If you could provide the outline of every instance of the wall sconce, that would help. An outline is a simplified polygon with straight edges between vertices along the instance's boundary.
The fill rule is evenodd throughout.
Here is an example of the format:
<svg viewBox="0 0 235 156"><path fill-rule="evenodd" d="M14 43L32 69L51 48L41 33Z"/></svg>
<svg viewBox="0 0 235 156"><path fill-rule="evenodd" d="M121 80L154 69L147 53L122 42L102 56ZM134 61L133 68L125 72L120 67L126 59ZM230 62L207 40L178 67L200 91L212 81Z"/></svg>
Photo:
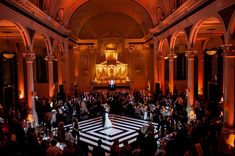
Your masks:
<svg viewBox="0 0 235 156"><path fill-rule="evenodd" d="M3 54L2 54L4 58L8 59L12 59L15 55L14 53L10 52L3 52Z"/></svg>
<svg viewBox="0 0 235 156"><path fill-rule="evenodd" d="M217 53L217 49L215 48L213 48L209 50L206 50L206 54L212 56L216 54Z"/></svg>

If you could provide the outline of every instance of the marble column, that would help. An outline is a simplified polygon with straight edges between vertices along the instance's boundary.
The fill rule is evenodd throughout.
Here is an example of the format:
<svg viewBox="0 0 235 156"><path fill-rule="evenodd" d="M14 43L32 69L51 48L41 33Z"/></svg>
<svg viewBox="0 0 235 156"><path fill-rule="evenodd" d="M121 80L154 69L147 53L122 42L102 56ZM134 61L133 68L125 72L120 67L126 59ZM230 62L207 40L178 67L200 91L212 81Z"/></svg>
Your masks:
<svg viewBox="0 0 235 156"><path fill-rule="evenodd" d="M164 74L165 73L164 70L164 62L163 57L161 52L160 51L157 55L156 60L157 58L157 82L160 83L160 88L162 92L165 90L165 84L164 86L165 81Z"/></svg>
<svg viewBox="0 0 235 156"><path fill-rule="evenodd" d="M34 92L34 88L33 73L33 62L35 58L35 53L29 52L28 53L24 53L23 55L26 61L27 75L27 100L28 112L27 121L31 123L31 126L37 126L38 124L38 119L37 114L35 108Z"/></svg>
<svg viewBox="0 0 235 156"><path fill-rule="evenodd" d="M157 54L158 53L158 49L157 46L158 48L158 43L154 43L153 48L154 48L153 51L153 78L154 92L156 89L156 85L155 85L158 81L159 83L159 66Z"/></svg>
<svg viewBox="0 0 235 156"><path fill-rule="evenodd" d="M74 55L74 80L76 83L77 84L78 83L79 71L79 53L78 55L79 51L79 47L78 46L74 46L76 47L73 47Z"/></svg>
<svg viewBox="0 0 235 156"><path fill-rule="evenodd" d="M70 68L71 70L70 66L69 53L68 45L65 49L64 47L64 54L63 52L64 56L63 54L64 58L63 70L63 74L64 82L63 80L64 87L66 94L70 94L70 73L71 75L70 71L71 73Z"/></svg>
<svg viewBox="0 0 235 156"><path fill-rule="evenodd" d="M58 88L59 90L59 85L62 85L63 83L63 64L64 60L62 56L58 58L58 63L57 61L58 67Z"/></svg>
<svg viewBox="0 0 235 156"><path fill-rule="evenodd" d="M19 99L21 99L25 98L25 92L24 83L24 79L23 64L23 58L20 54L20 56L17 56L17 64L18 80L18 87L19 95Z"/></svg>
<svg viewBox="0 0 235 156"><path fill-rule="evenodd" d="M221 46L223 50L223 55L224 69L223 74L224 81L223 79L224 101L224 124L230 127L234 127L234 117L235 119L234 112L234 92L235 86L234 88L235 68L235 49L232 49L232 45L230 44L226 44Z"/></svg>
<svg viewBox="0 0 235 156"><path fill-rule="evenodd" d="M198 55L198 95L204 95L204 52L202 51L203 52L199 52Z"/></svg>
<svg viewBox="0 0 235 156"><path fill-rule="evenodd" d="M52 97L54 94L54 76L53 65L54 57L53 55L49 55L47 56L46 57L46 58L48 62L48 81L49 93L49 97Z"/></svg>
<svg viewBox="0 0 235 156"><path fill-rule="evenodd" d="M171 52L168 54L169 62L169 92L173 94L174 92L174 54L175 53Z"/></svg>
<svg viewBox="0 0 235 156"><path fill-rule="evenodd" d="M146 87L148 91L150 88L150 79L149 74L150 76L149 69L150 63L149 65L150 61L149 55L150 53L150 49L149 45L146 45L144 48L144 59L145 61L144 66L145 64L144 69L146 83Z"/></svg>
<svg viewBox="0 0 235 156"><path fill-rule="evenodd" d="M187 100L188 107L192 107L193 109L194 105L194 71L195 73L194 68L194 62L195 56L197 52L192 50L188 50L185 55L187 58L188 63L186 64L188 65L187 70L187 97L188 95Z"/></svg>

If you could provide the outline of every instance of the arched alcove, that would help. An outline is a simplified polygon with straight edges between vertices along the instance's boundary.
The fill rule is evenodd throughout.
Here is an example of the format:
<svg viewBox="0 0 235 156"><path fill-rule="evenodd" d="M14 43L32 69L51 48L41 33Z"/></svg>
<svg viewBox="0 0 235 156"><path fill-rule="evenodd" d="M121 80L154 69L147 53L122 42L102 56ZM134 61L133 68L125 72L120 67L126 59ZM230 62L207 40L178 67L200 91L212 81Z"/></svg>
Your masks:
<svg viewBox="0 0 235 156"><path fill-rule="evenodd" d="M12 21L4 19L0 19L0 29L1 27L0 34L0 104L2 104L4 112L7 114L12 107L14 109L20 106L15 104L18 103L18 100L25 97L24 75L22 62L23 58L22 57L22 53L26 51L25 43L24 41L26 40L22 34L23 33L20 25ZM18 65L17 63L18 60Z"/></svg>

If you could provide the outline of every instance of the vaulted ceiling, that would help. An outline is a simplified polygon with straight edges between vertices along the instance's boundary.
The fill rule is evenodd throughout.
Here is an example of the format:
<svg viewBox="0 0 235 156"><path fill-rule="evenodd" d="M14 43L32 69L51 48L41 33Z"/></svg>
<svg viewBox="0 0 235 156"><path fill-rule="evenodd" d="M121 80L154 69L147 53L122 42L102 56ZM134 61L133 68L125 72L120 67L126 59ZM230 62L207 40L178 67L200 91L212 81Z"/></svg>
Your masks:
<svg viewBox="0 0 235 156"><path fill-rule="evenodd" d="M48 0L50 13L54 17L58 16L58 11L63 9L64 18L63 19L65 26L72 30L73 34L81 38L96 38L98 37L110 29L111 29L126 38L141 38L149 32L149 29L153 28L159 21L159 11L165 16L169 15L173 10L174 6L176 2L175 0L56 0L50 1Z"/></svg>

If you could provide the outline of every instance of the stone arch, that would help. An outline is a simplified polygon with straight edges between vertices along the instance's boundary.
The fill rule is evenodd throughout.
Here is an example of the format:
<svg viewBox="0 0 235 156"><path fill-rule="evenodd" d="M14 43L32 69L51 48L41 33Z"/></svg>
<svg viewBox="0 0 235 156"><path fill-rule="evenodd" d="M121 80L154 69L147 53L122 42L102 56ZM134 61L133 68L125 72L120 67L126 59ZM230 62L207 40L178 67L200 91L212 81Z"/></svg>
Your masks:
<svg viewBox="0 0 235 156"><path fill-rule="evenodd" d="M32 44L32 51L35 45L35 41L37 36L42 36L43 40L44 38L44 42L46 45L46 55L52 54L51 53L51 46L49 38L44 34L40 32L36 32L33 37Z"/></svg>
<svg viewBox="0 0 235 156"><path fill-rule="evenodd" d="M164 39L160 41L159 45L159 49L162 53L163 57L164 57L169 53L170 49L169 43L167 39Z"/></svg>
<svg viewBox="0 0 235 156"><path fill-rule="evenodd" d="M189 45L192 49L194 45L195 44L198 32L201 27L202 23L203 23L209 19L211 18L215 18L215 19L219 20L222 27L222 29L225 35L226 29L226 28L222 18L217 14L214 16L212 16L206 17L202 19L195 24L193 26L189 36Z"/></svg>
<svg viewBox="0 0 235 156"><path fill-rule="evenodd" d="M55 58L59 58L59 57L63 56L62 50L62 46L59 41L55 40L53 41L52 52L55 57ZM54 51L57 50L59 51Z"/></svg>
<svg viewBox="0 0 235 156"><path fill-rule="evenodd" d="M0 19L0 23L3 22L9 22L15 25L21 35L22 39L23 39L23 43L25 48L25 51L28 51L31 44L31 40L29 36L28 32L25 27L24 27L18 22L14 20L10 19Z"/></svg>
<svg viewBox="0 0 235 156"><path fill-rule="evenodd" d="M189 47L188 37L185 31L183 30L178 32L177 32L172 35L170 43L170 49L174 49L176 45L176 42L179 37L179 35L184 36L186 40L186 44L188 49Z"/></svg>
<svg viewBox="0 0 235 156"><path fill-rule="evenodd" d="M234 46L235 42L235 11L234 11L228 26L228 31L225 37L225 43L231 41L233 42L229 44L233 44Z"/></svg>

